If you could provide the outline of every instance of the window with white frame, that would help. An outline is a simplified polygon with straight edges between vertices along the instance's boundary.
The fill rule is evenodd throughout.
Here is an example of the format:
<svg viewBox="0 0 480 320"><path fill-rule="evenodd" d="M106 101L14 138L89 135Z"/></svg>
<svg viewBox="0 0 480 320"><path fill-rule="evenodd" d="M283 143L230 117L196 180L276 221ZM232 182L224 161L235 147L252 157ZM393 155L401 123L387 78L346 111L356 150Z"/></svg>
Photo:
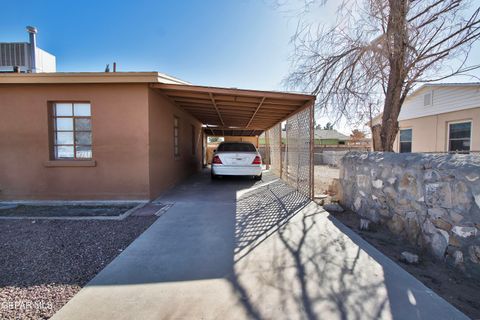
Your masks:
<svg viewBox="0 0 480 320"><path fill-rule="evenodd" d="M471 121L466 121L464 122L459 122L449 123L448 128L448 151L453 152L469 152L471 145L471 133L472 125Z"/></svg>
<svg viewBox="0 0 480 320"><path fill-rule="evenodd" d="M90 103L80 102L59 102L53 104L52 116L53 156L53 160L85 160L92 159L92 139L91 116L91 107Z"/></svg>
<svg viewBox="0 0 480 320"><path fill-rule="evenodd" d="M400 132L400 137L399 141L400 145L399 150L400 153L408 153L412 152L412 130L413 129L410 128L406 129L401 129Z"/></svg>

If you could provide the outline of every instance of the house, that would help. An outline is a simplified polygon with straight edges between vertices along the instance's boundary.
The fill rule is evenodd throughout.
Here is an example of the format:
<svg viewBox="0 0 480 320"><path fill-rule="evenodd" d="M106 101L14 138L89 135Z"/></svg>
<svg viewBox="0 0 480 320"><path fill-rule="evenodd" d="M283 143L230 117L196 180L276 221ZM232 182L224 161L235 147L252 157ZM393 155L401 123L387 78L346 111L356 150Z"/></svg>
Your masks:
<svg viewBox="0 0 480 320"><path fill-rule="evenodd" d="M315 132L315 144L326 145L345 145L350 139L350 137L339 132L334 129L329 130L323 129L315 129L314 134Z"/></svg>
<svg viewBox="0 0 480 320"><path fill-rule="evenodd" d="M312 107L315 97L307 94L234 89L193 85L172 77L156 72L123 72L63 73L53 72L49 73L0 73L0 200L52 199L61 200L144 200L156 198L163 192L191 174L201 169L204 164L207 136L254 137L300 111Z"/></svg>
<svg viewBox="0 0 480 320"><path fill-rule="evenodd" d="M317 145L345 145L352 138L339 132L334 129L314 129L315 143ZM285 140L287 134L284 129L282 132L282 139ZM260 141L263 142L263 140Z"/></svg>
<svg viewBox="0 0 480 320"><path fill-rule="evenodd" d="M406 98L399 116L399 132L394 143L394 151L399 152L461 152L480 151L480 83L440 83L436 84L426 84L415 91ZM373 125L381 124L381 114L371 120Z"/></svg>

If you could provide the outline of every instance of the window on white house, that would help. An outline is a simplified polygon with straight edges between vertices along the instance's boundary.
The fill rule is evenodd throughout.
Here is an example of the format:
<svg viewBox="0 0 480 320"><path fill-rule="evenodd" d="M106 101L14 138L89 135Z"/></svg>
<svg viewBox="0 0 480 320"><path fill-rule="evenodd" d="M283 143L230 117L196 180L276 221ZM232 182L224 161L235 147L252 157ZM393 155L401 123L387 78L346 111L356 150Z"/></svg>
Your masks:
<svg viewBox="0 0 480 320"><path fill-rule="evenodd" d="M471 122L466 122L449 123L449 141L448 143L449 147L449 151L454 152L464 152L468 153L470 151L471 143Z"/></svg>
<svg viewBox="0 0 480 320"><path fill-rule="evenodd" d="M180 156L179 147L179 119L178 117L174 117L174 156L176 157Z"/></svg>
<svg viewBox="0 0 480 320"><path fill-rule="evenodd" d="M412 129L410 128L408 129L401 129L400 132L400 147L399 149L400 153L408 153L412 152Z"/></svg>
<svg viewBox="0 0 480 320"><path fill-rule="evenodd" d="M92 141L91 118L91 108L90 103L62 103L53 103L52 117L53 131L53 158L56 160L86 160L92 158Z"/></svg>

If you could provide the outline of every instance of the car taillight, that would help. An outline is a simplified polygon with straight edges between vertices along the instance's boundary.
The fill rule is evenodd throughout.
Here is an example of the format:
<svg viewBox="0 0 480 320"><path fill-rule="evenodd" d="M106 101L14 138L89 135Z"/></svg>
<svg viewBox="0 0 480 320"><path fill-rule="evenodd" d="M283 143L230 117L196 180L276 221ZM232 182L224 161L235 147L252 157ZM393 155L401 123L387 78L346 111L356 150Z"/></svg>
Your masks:
<svg viewBox="0 0 480 320"><path fill-rule="evenodd" d="M215 155L212 160L212 164L222 164L222 162L218 155Z"/></svg>
<svg viewBox="0 0 480 320"><path fill-rule="evenodd" d="M253 161L252 164L258 164L256 165L260 164L260 165L262 164L260 156L256 156Z"/></svg>

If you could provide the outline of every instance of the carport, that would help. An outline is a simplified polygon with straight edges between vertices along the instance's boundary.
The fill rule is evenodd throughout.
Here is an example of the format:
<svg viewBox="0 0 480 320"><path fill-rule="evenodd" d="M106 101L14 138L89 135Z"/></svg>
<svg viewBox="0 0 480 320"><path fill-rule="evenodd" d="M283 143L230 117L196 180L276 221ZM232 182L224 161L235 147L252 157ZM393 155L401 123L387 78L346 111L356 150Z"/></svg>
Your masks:
<svg viewBox="0 0 480 320"><path fill-rule="evenodd" d="M271 171L299 191L313 199L313 186L314 108L315 96L306 94L266 91L200 86L185 84L156 84L150 85L158 90L177 106L189 113L201 122L204 128L203 136L204 146L207 136L242 137L256 137L265 132L265 162ZM286 138L282 139L282 130L286 131Z"/></svg>

